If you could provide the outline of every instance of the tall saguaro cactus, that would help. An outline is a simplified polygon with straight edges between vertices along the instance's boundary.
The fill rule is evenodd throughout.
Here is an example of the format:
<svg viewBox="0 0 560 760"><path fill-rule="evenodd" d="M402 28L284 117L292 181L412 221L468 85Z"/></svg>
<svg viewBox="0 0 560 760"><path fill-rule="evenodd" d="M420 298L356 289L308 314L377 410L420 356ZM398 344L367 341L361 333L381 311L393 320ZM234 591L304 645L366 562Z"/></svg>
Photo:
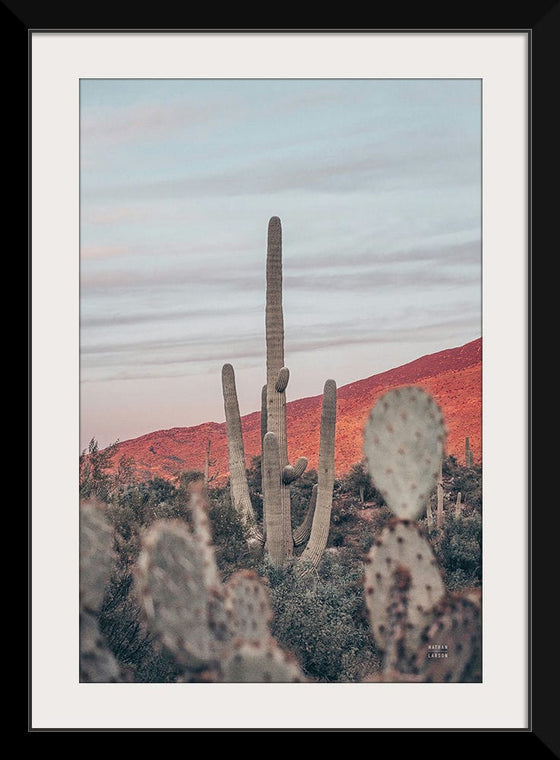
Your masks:
<svg viewBox="0 0 560 760"><path fill-rule="evenodd" d="M302 456L292 465L288 459L286 416L286 391L290 373L284 362L284 325L282 295L282 227L279 217L269 219L267 243L265 328L266 334L266 382L261 395L262 478L263 496L263 528L262 539L266 544L269 558L274 567L284 567L294 556L294 546L309 541L297 563L299 573L305 574L318 565L328 540L334 480L334 453L337 391L335 380L329 379L324 385L320 436L318 482L313 492L306 517L301 526L292 530L290 484L304 473L308 460ZM224 366L222 373L230 465L230 475L232 499L244 513L246 498L241 499L237 494L248 493L243 448L243 443L233 368L229 364Z"/></svg>

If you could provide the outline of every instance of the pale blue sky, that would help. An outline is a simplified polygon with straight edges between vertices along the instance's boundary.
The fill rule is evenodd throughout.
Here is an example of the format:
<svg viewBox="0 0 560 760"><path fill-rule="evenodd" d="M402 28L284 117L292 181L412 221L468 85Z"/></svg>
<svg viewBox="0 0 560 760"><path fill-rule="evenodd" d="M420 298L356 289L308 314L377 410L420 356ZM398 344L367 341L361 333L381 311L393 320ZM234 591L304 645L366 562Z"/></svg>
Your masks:
<svg viewBox="0 0 560 760"><path fill-rule="evenodd" d="M481 85L479 80L179 80L82 80L80 85L81 281L80 289L81 405L80 445L84 449L93 436L103 446L157 430L224 420L220 369L226 361L235 367L242 414L258 409L265 376L264 313L266 238L268 219L275 214L283 220L285 359L291 373L287 400L320 394L325 380L332 376L339 386L400 365L428 353L458 346L481 336Z"/></svg>

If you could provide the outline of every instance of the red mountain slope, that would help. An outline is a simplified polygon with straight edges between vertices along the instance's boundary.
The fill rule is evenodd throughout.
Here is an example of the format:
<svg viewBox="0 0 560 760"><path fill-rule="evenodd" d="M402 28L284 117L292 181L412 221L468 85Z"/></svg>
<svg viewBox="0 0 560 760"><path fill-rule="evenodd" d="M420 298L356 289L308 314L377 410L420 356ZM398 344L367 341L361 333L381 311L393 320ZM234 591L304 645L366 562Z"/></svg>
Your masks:
<svg viewBox="0 0 560 760"><path fill-rule="evenodd" d="M418 385L429 391L441 406L448 430L447 453L455 456L460 463L465 463L465 437L469 439L475 463L482 460L482 340L478 339L460 347L446 350L422 357L407 364L338 388L335 458L336 473L341 476L362 458L363 429L370 410L379 396L391 388L404 385ZM228 453L225 423L208 422L194 427L180 427L153 432L118 444L114 463L123 455L134 458L137 475L141 480L156 476L169 479L182 470L204 470L207 443L211 440L211 459L216 461L209 473L221 480L228 476ZM317 468L321 406L321 396L287 402L287 420L289 455L291 462L304 455L309 459L309 468ZM246 459L248 467L253 456L260 455L260 411L242 417Z"/></svg>

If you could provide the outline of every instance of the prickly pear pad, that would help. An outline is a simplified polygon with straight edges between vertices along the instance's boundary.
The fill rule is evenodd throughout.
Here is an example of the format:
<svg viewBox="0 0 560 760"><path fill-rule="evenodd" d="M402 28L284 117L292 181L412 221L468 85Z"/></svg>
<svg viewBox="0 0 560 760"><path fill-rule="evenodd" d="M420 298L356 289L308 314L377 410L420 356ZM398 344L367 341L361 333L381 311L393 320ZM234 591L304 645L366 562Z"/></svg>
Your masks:
<svg viewBox="0 0 560 760"><path fill-rule="evenodd" d="M223 664L223 682L261 683L295 683L307 681L295 658L290 654L282 650L274 641L252 643L240 640L233 643L229 655Z"/></svg>
<svg viewBox="0 0 560 760"><path fill-rule="evenodd" d="M190 532L189 528L178 520L162 521L153 524L143 536L143 544L136 568L136 580L137 590L149 628L165 648L184 666L193 667L213 661L222 645L224 625L213 625L217 610L224 605L221 588L208 586L207 579L213 576L214 557L212 548L205 545ZM219 636L214 635L217 627L220 632Z"/></svg>
<svg viewBox="0 0 560 760"><path fill-rule="evenodd" d="M419 387L407 386L400 388L392 389L379 398L370 413L364 432L364 452L370 477L389 507L398 518L414 519L421 515L436 484L443 455L446 433L442 412L432 396Z"/></svg>
<svg viewBox="0 0 560 760"><path fill-rule="evenodd" d="M415 655L420 644L423 631L431 621L434 608L444 598L445 590L438 566L430 545L414 521L393 519L370 549L365 566L365 599L370 618L370 624L376 641L381 649L386 649L394 634L391 623L393 608L395 584L400 573L406 570L410 580L407 593L405 632L403 643L403 651L406 659Z"/></svg>
<svg viewBox="0 0 560 760"><path fill-rule="evenodd" d="M231 614L231 625L235 638L240 638L252 642L266 640L270 635L270 626L272 619L272 611L267 590L256 573L250 570L239 570L231 576L225 587L226 596Z"/></svg>

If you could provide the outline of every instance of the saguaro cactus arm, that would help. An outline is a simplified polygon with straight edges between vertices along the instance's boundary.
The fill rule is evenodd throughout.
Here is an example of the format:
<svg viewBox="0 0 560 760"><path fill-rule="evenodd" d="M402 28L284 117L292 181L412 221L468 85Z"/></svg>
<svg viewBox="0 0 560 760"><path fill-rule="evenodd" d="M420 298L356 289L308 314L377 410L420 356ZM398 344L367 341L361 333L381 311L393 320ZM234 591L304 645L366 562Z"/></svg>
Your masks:
<svg viewBox="0 0 560 760"><path fill-rule="evenodd" d="M294 465L287 465L283 468L282 479L283 483L287 484L291 483L301 476L307 467L308 461L306 457L300 457Z"/></svg>
<svg viewBox="0 0 560 760"><path fill-rule="evenodd" d="M327 543L330 526L330 520L332 508L332 498L334 483L334 457L336 422L337 390L335 381L329 378L324 385L322 406L319 453L317 498L311 531L308 543L298 561L298 569L303 575L318 565Z"/></svg>
<svg viewBox="0 0 560 760"><path fill-rule="evenodd" d="M247 520L249 525L254 526L256 522L254 512L251 501L247 479L244 447L240 414L233 367L229 364L225 364L222 369L222 383L227 434L231 492L233 507Z"/></svg>

